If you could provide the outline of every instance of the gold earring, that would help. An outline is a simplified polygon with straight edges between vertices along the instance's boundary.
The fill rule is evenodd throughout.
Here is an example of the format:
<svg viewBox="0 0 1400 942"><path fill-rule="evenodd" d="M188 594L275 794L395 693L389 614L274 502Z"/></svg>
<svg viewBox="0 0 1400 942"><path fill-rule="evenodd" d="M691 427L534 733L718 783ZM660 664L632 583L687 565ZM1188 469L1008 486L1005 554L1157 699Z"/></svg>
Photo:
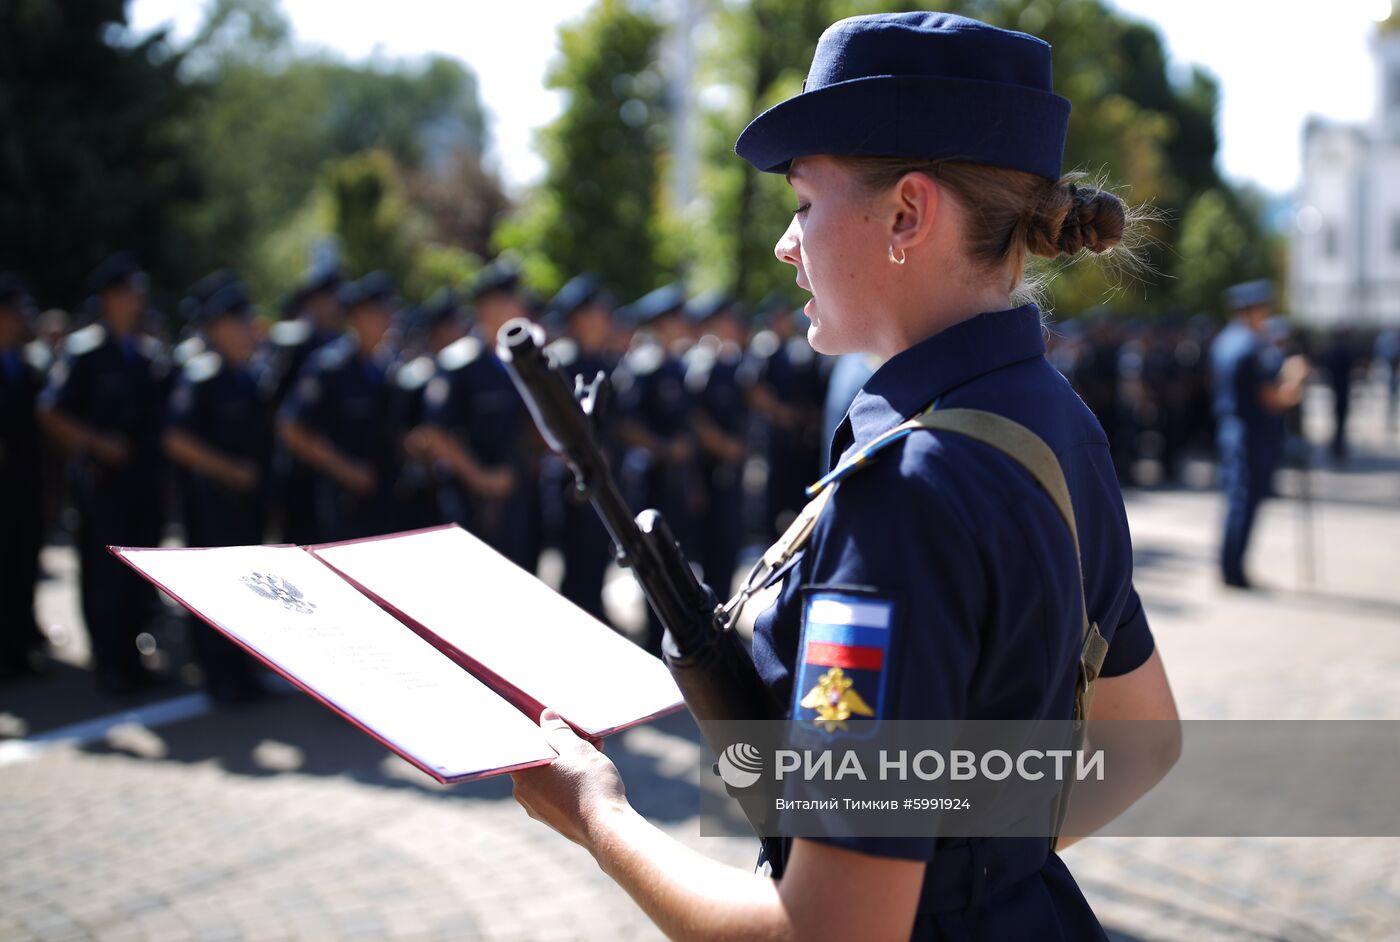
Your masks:
<svg viewBox="0 0 1400 942"><path fill-rule="evenodd" d="M893 263L899 265L905 264L907 257L905 252L902 248L898 257L895 256L893 245L891 244L888 251L889 259Z"/></svg>

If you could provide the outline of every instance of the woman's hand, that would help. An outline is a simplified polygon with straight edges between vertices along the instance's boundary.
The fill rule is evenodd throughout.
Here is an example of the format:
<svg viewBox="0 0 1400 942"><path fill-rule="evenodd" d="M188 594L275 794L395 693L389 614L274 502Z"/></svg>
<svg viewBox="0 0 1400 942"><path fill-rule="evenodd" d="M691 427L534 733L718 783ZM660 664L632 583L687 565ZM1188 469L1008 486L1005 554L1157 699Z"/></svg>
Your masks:
<svg viewBox="0 0 1400 942"><path fill-rule="evenodd" d="M539 722L548 742L560 755L551 765L530 768L513 774L514 796L531 817L548 825L569 839L591 850L597 827L609 815L628 808L622 780L615 766L601 751L601 741L595 743L579 737L556 711L546 709Z"/></svg>

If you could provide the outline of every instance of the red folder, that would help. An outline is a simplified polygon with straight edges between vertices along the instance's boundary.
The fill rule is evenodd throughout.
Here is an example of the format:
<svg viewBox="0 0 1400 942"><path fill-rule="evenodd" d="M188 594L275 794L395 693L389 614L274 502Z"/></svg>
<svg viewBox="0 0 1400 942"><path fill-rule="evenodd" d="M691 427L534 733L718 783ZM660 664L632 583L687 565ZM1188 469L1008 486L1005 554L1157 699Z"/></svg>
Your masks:
<svg viewBox="0 0 1400 942"><path fill-rule="evenodd" d="M555 756L537 726L543 707L553 707L581 733L600 737L680 709L684 704L664 664L572 604L457 526L450 526L311 547L259 546L188 549L108 548L123 562L289 681L434 778L449 784L551 762Z"/></svg>

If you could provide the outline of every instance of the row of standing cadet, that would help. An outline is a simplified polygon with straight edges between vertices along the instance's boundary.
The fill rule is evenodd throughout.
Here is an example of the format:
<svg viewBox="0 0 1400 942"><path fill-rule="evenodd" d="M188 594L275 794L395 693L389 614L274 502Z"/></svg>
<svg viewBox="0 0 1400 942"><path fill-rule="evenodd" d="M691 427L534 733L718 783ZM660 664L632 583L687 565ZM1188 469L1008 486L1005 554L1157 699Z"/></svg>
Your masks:
<svg viewBox="0 0 1400 942"><path fill-rule="evenodd" d="M93 274L98 319L64 339L56 357L42 341L20 344L32 319L21 280L0 278L4 442L0 447L0 497L14 526L4 541L0 672L23 672L44 640L33 619L33 587L44 530L45 461L35 413L68 454L67 493L77 511L82 600L101 686L116 693L150 682L132 641L151 617L153 594L104 551L107 544L155 545L162 535L173 477L188 545L229 545L274 539L306 545L456 521L526 568L533 568L546 541L563 551L563 594L600 618L609 543L591 508L574 497L565 467L542 447L494 350L494 333L511 317L539 314L555 337L550 352L574 376L612 375L615 394L602 427L630 504L658 508L716 590L724 593L747 540L763 541L803 504L802 488L826 467L821 448L852 396L878 365L863 357L821 358L807 346L800 316L776 303L765 306L763 328L754 333L738 306L719 294L690 299L671 285L618 310L596 277L574 278L542 312L529 302L513 269L493 265L462 295L444 291L419 308L401 308L383 274L345 283L334 270L310 274L283 305L285 317L260 338L248 295L233 272L217 272L193 287L181 311L194 330L171 350L148 331L145 277L133 258L116 255ZM1172 481L1192 448L1207 452L1219 436L1220 397L1209 360L1216 327L1206 319L1145 325L1094 316L1053 327L1050 355L1103 423L1125 484L1149 456ZM1337 394L1333 455L1343 456L1351 376L1368 362L1360 336L1341 331L1316 346ZM257 688L249 672L209 633L197 630L193 643L216 692L235 699ZM1376 362L1388 371L1389 415L1394 424L1400 338L1392 330L1375 337ZM1299 342L1276 329L1269 336L1274 348ZM658 650L661 629L651 620L646 646Z"/></svg>
<svg viewBox="0 0 1400 942"><path fill-rule="evenodd" d="M1213 355L1222 324L1204 315L1188 319L1170 316L1149 323L1094 311L1085 317L1051 327L1048 357L1072 383L1106 431L1120 484L1182 483L1188 457L1219 456L1219 417L1223 408ZM1273 316L1260 329L1261 344L1281 358L1296 353L1306 356L1332 394L1331 434L1327 449L1334 463L1344 463L1348 454L1348 424L1354 387L1369 374L1381 378L1385 390L1387 427L1394 432L1400 407L1400 328L1371 331L1345 326L1326 331L1302 331L1283 317ZM1301 436L1301 410L1294 408L1280 419L1292 434L1281 439L1280 447L1295 464L1307 458L1298 446Z"/></svg>
<svg viewBox="0 0 1400 942"><path fill-rule="evenodd" d="M494 349L494 334L510 318L538 314L555 336L550 352L573 375L611 374L616 390L602 429L630 502L662 509L688 551L720 585L736 569L744 539L764 537L802 504L802 489L818 472L819 420L825 377L795 314L775 301L764 309L765 327L753 335L739 305L717 294L690 299L672 285L618 310L597 278L576 277L542 312L534 309L508 265L489 267L465 295L443 291L422 307L402 308L382 273L347 282L332 270L310 274L282 306L286 317L261 337L250 298L234 272L217 272L193 287L181 309L192 331L171 349L150 331L146 278L135 259L121 254L105 261L88 284L97 317L52 350L41 341L23 344L34 318L22 280L6 276L0 304L5 374L4 502L30 514L4 549L25 564L5 567L2 669L9 674L29 671L44 640L33 619L33 589L44 535L45 437L67 457L64 487L75 511L82 601L100 689L118 695L153 683L134 643L157 609L152 591L106 552L106 545L158 545L169 509L178 512L187 545L331 542L452 521L532 571L547 540L563 550L565 594L599 618L611 543L589 507L574 496L566 471L543 447ZM257 695L260 687L246 661L211 631L193 625L192 644L213 693L231 701ZM766 455L766 488L743 488L751 453ZM659 632L652 629L647 647L659 649Z"/></svg>

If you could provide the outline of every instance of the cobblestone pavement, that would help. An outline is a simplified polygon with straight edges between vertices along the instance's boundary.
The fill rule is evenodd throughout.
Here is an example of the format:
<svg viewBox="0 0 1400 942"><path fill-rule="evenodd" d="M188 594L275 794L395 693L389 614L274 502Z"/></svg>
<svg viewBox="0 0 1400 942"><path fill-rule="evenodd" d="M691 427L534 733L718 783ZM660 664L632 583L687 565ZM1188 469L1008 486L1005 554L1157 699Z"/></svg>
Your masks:
<svg viewBox="0 0 1400 942"><path fill-rule="evenodd" d="M653 939L658 935L583 852L527 818L510 798L508 779L440 788L306 698L288 692L255 706L206 712L166 726L118 725L97 741L20 756L0 767L0 940L491 939ZM1357 406L1357 458L1347 471L1313 473L1316 576L1305 584L1298 502L1281 500L1265 505L1250 564L1265 590L1238 594L1218 587L1213 566L1221 499L1207 489L1137 491L1129 499L1141 592L1186 718L1400 718L1400 439L1382 437L1373 398ZM1400 839L1097 838L1067 850L1066 860L1106 925L1123 940L1400 939ZM661 827L713 857L744 867L754 860L751 841L697 836L697 735L686 717L672 717L608 741L636 805ZM41 609L62 661L50 678L0 690L0 756L22 738L109 713L115 707L91 694L74 604L70 552L51 547ZM188 695L178 682L150 699ZM1297 475L1284 476L1284 492L1297 493Z"/></svg>

